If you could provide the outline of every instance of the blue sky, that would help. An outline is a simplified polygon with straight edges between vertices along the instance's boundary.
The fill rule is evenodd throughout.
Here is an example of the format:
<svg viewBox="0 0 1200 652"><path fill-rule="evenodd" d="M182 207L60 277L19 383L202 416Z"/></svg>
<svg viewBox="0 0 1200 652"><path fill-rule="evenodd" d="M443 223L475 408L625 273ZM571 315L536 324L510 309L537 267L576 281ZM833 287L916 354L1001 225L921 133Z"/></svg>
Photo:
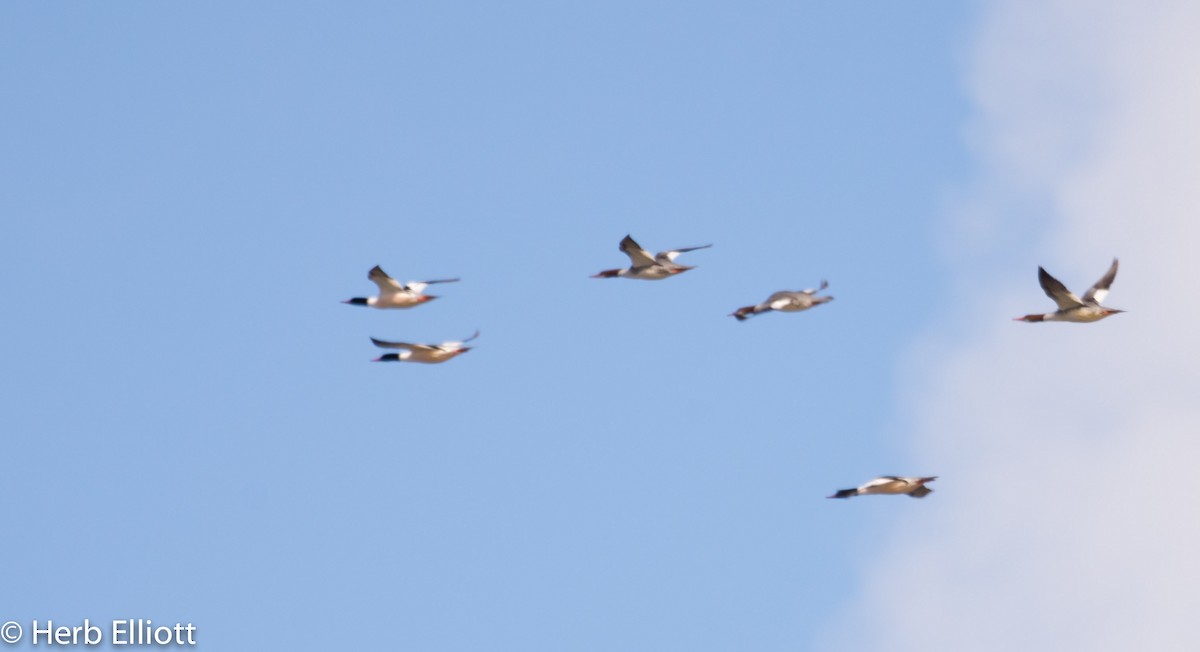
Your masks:
<svg viewBox="0 0 1200 652"><path fill-rule="evenodd" d="M935 509L956 480L944 477L929 500L825 501L824 495L882 473L938 473L909 444L906 366L960 289L946 279L946 206L980 164L968 152L964 49L977 32L975 9L955 3L506 3L9 3L0 8L3 117L0 284L8 298L2 416L7 464L0 485L8 521L0 620L104 621L124 617L195 623L203 646L224 650L367 648L426 650L811 650L839 639L828 623L856 602L881 531L903 531L906 515ZM715 243L685 259L699 268L663 283L592 280L589 274L626 263L616 244L628 232L651 250ZM377 263L401 280L461 276L462 283L436 288L443 299L415 310L379 312L339 304L374 289L364 276ZM416 341L459 339L479 328L478 349L443 366L374 365L369 336ZM807 313L736 322L726 314L780 289L811 287L826 277L836 301ZM1034 285L1035 250L1011 256L1031 308L1047 303ZM1100 272L1113 252L1105 247L1088 268Z"/></svg>

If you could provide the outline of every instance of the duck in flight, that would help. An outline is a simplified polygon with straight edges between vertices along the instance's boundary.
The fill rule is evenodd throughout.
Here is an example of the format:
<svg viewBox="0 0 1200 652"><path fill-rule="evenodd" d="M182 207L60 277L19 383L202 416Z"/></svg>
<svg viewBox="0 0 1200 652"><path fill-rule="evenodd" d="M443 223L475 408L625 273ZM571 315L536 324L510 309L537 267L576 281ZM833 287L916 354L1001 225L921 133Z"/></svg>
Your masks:
<svg viewBox="0 0 1200 652"><path fill-rule="evenodd" d="M730 315L739 321L743 321L754 315L770 311L799 312L833 300L833 296L815 296L819 292L825 290L828 286L827 281L823 280L818 288L795 291L781 291L773 293L765 302L755 305L740 308Z"/></svg>
<svg viewBox="0 0 1200 652"><path fill-rule="evenodd" d="M461 341L444 342L440 344L416 344L401 342L392 342L371 338L372 342L378 347L388 349L401 349L400 353L389 353L373 360L375 362L410 362L432 364L445 362L472 349L464 344L477 338L481 334L477 330L472 336Z"/></svg>
<svg viewBox="0 0 1200 652"><path fill-rule="evenodd" d="M379 289L378 297L354 298L342 302L347 304L367 306L381 309L398 308L410 308L438 298L436 295L422 294L426 287L432 284L458 282L458 278L421 281L411 281L403 285L388 275L377 265L370 270L367 278L377 285Z"/></svg>
<svg viewBox="0 0 1200 652"><path fill-rule="evenodd" d="M681 265L674 262L680 254L711 247L711 244L663 251L652 256L635 241L629 234L620 242L619 248L632 260L630 268L604 270L592 276L592 278L616 278L620 277L647 280L658 280L670 277L694 268L694 266Z"/></svg>
<svg viewBox="0 0 1200 652"><path fill-rule="evenodd" d="M1058 310L1051 313L1025 315L1014 320L1030 322L1060 321L1084 323L1097 321L1109 316L1123 311L1102 306L1101 302L1105 299L1114 280L1118 269L1118 260L1114 258L1109 270L1080 298L1066 288L1063 284L1048 273L1042 267L1038 268L1038 278L1043 291L1058 305Z"/></svg>
<svg viewBox="0 0 1200 652"><path fill-rule="evenodd" d="M915 477L881 476L866 483L856 488L839 490L834 494L826 497L844 499L860 495L884 494L893 495L906 494L914 498L922 498L932 492L933 490L925 486L926 483L936 480L938 476L928 477Z"/></svg>

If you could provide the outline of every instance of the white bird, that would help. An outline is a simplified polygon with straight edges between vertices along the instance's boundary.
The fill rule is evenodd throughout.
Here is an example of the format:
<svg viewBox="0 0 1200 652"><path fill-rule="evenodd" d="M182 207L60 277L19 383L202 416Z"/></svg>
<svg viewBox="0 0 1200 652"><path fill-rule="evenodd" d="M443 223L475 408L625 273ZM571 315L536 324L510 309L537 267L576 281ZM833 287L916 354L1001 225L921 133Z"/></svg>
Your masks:
<svg viewBox="0 0 1200 652"><path fill-rule="evenodd" d="M428 285L439 283L459 282L458 278L421 281L411 281L403 285L388 275L377 265L368 272L368 279L375 283L379 289L379 295L374 297L360 298L353 298L342 302L347 304L367 306L381 309L394 308L409 308L439 298L435 295L426 295L422 293Z"/></svg>
<svg viewBox="0 0 1200 652"><path fill-rule="evenodd" d="M465 344L477 338L481 334L477 330L472 336L461 341L452 341L439 344L416 344L401 342L391 342L370 338L377 347L388 349L402 349L401 353L393 353L385 354L372 361L410 362L432 364L444 362L470 350Z"/></svg>
<svg viewBox="0 0 1200 652"><path fill-rule="evenodd" d="M620 277L647 280L658 280L670 277L694 268L694 266L681 265L674 262L679 254L711 247L711 244L700 246L675 249L659 252L653 257L627 234L618 247L632 260L630 268L604 270L592 276L592 278L615 278Z"/></svg>
<svg viewBox="0 0 1200 652"><path fill-rule="evenodd" d="M933 491L924 484L936 480L938 476L928 477L913 477L881 476L856 488L840 490L827 498L848 498L859 495L886 494L892 495L907 494L914 498L922 498Z"/></svg>
<svg viewBox="0 0 1200 652"><path fill-rule="evenodd" d="M756 305L743 307L730 314L738 320L743 321L754 315L770 311L799 312L833 300L833 296L815 296L819 292L825 290L828 286L827 281L823 280L818 288L795 291L781 291L771 294L765 302Z"/></svg>
<svg viewBox="0 0 1200 652"><path fill-rule="evenodd" d="M1118 261L1115 257L1110 268L1102 278L1098 281L1080 298L1070 291L1060 282L1039 266L1039 283L1044 291L1058 306L1058 310L1052 313L1026 315L1013 320L1027 322L1060 321L1083 323L1093 322L1124 311L1103 307L1101 303L1109 293L1109 289L1115 278L1118 268Z"/></svg>

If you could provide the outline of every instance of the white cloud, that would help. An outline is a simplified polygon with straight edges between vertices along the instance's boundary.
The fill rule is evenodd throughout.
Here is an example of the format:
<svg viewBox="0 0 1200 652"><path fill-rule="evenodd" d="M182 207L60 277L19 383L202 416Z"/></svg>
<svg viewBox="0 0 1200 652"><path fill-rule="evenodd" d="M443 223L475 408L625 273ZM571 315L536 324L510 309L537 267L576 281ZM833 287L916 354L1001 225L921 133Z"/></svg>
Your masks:
<svg viewBox="0 0 1200 652"><path fill-rule="evenodd" d="M993 283L994 291L965 290L955 309L963 314L955 340L940 330L915 347L905 372L915 467L943 476L919 515L885 531L879 557L863 572L863 593L825 637L828 650L857 650L886 645L890 652L969 650L1200 651L1200 494L1192 483L1200 463L1200 303L1193 297L1200 274L1200 5L1193 0L1135 3L1118 0L996 1L986 7L967 74L978 112L968 131L982 172L949 220L962 247L1003 261L1004 269L974 269L975 256L955 258L956 273ZM1035 264L1041 264L1078 292L1100 277L1114 254L1123 262L1107 304L1131 311L1096 324L1029 324L1007 321L1013 316L1052 309L1036 283ZM1018 223L1004 220L1005 208L1041 201L1048 207L1035 242L1005 233ZM1023 249L1001 258L986 242Z"/></svg>

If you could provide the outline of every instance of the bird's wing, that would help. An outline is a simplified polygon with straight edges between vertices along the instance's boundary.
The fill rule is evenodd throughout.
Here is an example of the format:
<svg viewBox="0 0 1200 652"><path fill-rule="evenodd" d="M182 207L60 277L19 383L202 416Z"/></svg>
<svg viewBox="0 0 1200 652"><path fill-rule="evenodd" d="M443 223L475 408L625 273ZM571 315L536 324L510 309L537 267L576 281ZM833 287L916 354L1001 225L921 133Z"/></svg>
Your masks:
<svg viewBox="0 0 1200 652"><path fill-rule="evenodd" d="M404 291L405 287L388 275L377 265L370 270L368 274L368 279L375 283L379 288L381 295L389 295Z"/></svg>
<svg viewBox="0 0 1200 652"><path fill-rule="evenodd" d="M674 261L680 254L701 249L709 248L713 244L709 244L700 246L681 248L660 252L655 256L655 260L660 263L673 263Z"/></svg>
<svg viewBox="0 0 1200 652"><path fill-rule="evenodd" d="M380 340L372 337L371 340L376 347L391 349L400 349L412 351L421 350L431 350L435 348L429 345L400 342L392 342Z"/></svg>
<svg viewBox="0 0 1200 652"><path fill-rule="evenodd" d="M864 491L873 488L886 486L901 481L900 478L893 476L884 476L872 480L862 485L857 489L860 491Z"/></svg>
<svg viewBox="0 0 1200 652"><path fill-rule="evenodd" d="M1078 298L1075 294L1071 292L1059 281L1046 272L1043 268L1039 266L1039 283L1048 297L1052 299L1061 310L1066 310L1079 307L1083 305L1083 301Z"/></svg>
<svg viewBox="0 0 1200 652"><path fill-rule="evenodd" d="M826 290L829 284L828 284L827 280L823 279L817 289L806 289L801 292L811 296L821 291Z"/></svg>
<svg viewBox="0 0 1200 652"><path fill-rule="evenodd" d="M1115 278L1118 268L1118 261L1115 257L1109 269L1102 278L1098 281L1084 294L1083 301L1098 304L1102 303L1109 293L1109 289Z"/></svg>
<svg viewBox="0 0 1200 652"><path fill-rule="evenodd" d="M477 329L473 335L461 341L448 341L436 346L435 348L445 351L455 351L463 348L469 342L479 337L480 333Z"/></svg>
<svg viewBox="0 0 1200 652"><path fill-rule="evenodd" d="M778 291L769 296L765 303L775 310L781 309L793 303L797 297L797 293L789 291Z"/></svg>
<svg viewBox="0 0 1200 652"><path fill-rule="evenodd" d="M403 289L410 292L419 293L423 292L426 287L432 284L453 282L457 282L461 279L455 278L451 279L445 279L418 281L411 281L404 285Z"/></svg>
<svg viewBox="0 0 1200 652"><path fill-rule="evenodd" d="M629 234L619 243L620 250L626 254L631 259L632 267L642 267L654 265L656 261L649 253L634 241Z"/></svg>
<svg viewBox="0 0 1200 652"><path fill-rule="evenodd" d="M922 498L932 492L934 491L924 485L922 485L910 492L909 491L909 495L914 498Z"/></svg>

